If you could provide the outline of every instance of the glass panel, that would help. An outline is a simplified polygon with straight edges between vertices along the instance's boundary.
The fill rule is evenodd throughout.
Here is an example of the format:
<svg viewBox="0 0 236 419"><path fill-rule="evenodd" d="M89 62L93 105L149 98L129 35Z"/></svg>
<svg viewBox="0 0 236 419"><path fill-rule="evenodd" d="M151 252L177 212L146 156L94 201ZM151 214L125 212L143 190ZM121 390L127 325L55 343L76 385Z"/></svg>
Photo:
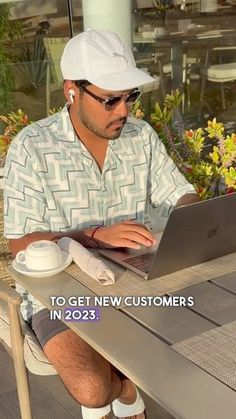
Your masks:
<svg viewBox="0 0 236 419"><path fill-rule="evenodd" d="M171 89L179 89L184 95L182 107L183 116L188 126L200 125L203 121L215 116L232 128L236 119L236 103L234 98L236 89L236 32L235 27L236 1L222 1L212 0L208 1L188 0L133 0L133 42L135 58L139 67L160 78L160 86L152 100L148 102L151 107L156 99L161 102L165 93L170 93ZM212 65L224 65L216 68L216 73L211 74ZM147 113L152 111L148 108Z"/></svg>
<svg viewBox="0 0 236 419"><path fill-rule="evenodd" d="M34 0L34 2L28 0L11 2L7 1L0 1L0 13L1 17L0 24L0 114L5 114L12 110L20 108L29 114L29 117L34 120L46 116L47 103L46 98L51 92L50 103L50 108L57 108L63 104L62 81L59 76L59 57L56 50L55 56L51 56L45 48L45 38L55 38L59 39L59 44L64 39L68 40L70 35L69 21L67 3L63 0Z"/></svg>
<svg viewBox="0 0 236 419"><path fill-rule="evenodd" d="M70 0L71 4L72 14L72 22L73 34L75 35L83 31L83 17L82 4L82 0Z"/></svg>

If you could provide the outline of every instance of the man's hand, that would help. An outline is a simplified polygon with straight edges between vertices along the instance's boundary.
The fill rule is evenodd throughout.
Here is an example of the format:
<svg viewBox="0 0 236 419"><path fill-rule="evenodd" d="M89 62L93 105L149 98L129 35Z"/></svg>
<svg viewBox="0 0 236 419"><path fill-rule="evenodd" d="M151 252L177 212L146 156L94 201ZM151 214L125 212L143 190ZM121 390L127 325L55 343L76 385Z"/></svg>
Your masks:
<svg viewBox="0 0 236 419"><path fill-rule="evenodd" d="M39 240L57 240L63 237L69 237L77 241L86 247L97 247L96 241L101 243L101 247L126 247L135 249L139 249L143 245L149 247L156 243L154 236L150 233L144 225L131 221L127 221L107 227L101 227L95 232L94 239L90 239L94 229L78 230L74 230L66 231L62 233L58 232L45 232L37 231L26 235L19 239L10 239L9 242L13 258L18 251L25 249L31 242Z"/></svg>
<svg viewBox="0 0 236 419"><path fill-rule="evenodd" d="M95 232L94 237L95 240L107 245L110 247L123 247L135 249L139 249L142 245L148 247L156 244L156 240L154 236L150 233L144 225L137 223L133 221L126 221L106 227L101 227Z"/></svg>
<svg viewBox="0 0 236 419"><path fill-rule="evenodd" d="M197 202L201 201L200 200L199 196L195 193L190 193L183 195L177 202L175 206L176 207L184 206L187 205Z"/></svg>

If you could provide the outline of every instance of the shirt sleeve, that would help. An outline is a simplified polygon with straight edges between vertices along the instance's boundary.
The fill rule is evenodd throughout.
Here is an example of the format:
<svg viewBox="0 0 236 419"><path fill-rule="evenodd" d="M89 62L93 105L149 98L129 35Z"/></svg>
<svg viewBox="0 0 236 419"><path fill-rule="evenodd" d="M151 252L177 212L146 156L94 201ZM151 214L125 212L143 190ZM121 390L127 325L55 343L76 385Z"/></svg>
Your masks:
<svg viewBox="0 0 236 419"><path fill-rule="evenodd" d="M29 233L36 231L50 231L49 224L45 217L46 205L42 183L39 175L37 171L37 164L32 145L34 138L38 134L31 131L27 128L18 134L10 146L6 159L4 173L4 233L5 237L14 239L19 238Z"/></svg>
<svg viewBox="0 0 236 419"><path fill-rule="evenodd" d="M180 198L187 193L196 193L194 186L190 184L180 172L173 161L168 154L163 144L154 131L151 132L151 152L150 183L150 197L151 203L154 208L164 208L164 215L167 215Z"/></svg>

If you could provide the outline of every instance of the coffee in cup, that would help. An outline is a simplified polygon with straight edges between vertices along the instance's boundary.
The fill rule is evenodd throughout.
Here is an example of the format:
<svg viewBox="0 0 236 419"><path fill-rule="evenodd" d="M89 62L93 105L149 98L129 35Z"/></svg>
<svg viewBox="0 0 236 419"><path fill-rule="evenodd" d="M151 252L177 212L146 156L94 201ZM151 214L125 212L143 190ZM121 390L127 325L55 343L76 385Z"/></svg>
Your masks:
<svg viewBox="0 0 236 419"><path fill-rule="evenodd" d="M37 271L40 271L56 269L62 264L62 255L61 250L55 242L46 240L39 240L41 241L36 241L29 244L26 249L18 252L16 256L16 262L23 264L29 269Z"/></svg>

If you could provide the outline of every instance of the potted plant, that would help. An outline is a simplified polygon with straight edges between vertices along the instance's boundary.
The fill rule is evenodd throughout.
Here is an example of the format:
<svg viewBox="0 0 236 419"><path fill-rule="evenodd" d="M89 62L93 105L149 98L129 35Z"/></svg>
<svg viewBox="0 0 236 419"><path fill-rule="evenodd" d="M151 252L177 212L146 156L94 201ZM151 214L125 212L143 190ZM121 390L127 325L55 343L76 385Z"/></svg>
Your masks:
<svg viewBox="0 0 236 419"><path fill-rule="evenodd" d="M23 46L21 50L21 56L18 57L17 62L17 67L25 79L29 84L35 90L45 82L47 67L46 51L44 46L43 39L44 34L42 31L38 30L35 35L34 41L32 46L30 46L26 38Z"/></svg>
<svg viewBox="0 0 236 419"><path fill-rule="evenodd" d="M3 186L3 169L8 148L11 142L17 133L23 128L30 123L28 116L21 110L16 111L18 112L11 112L6 116L0 115L0 120L5 126L3 134L0 135L0 188L4 187Z"/></svg>
<svg viewBox="0 0 236 419"><path fill-rule="evenodd" d="M208 122L206 127L193 130L185 130L178 109L182 99L183 98L178 90L170 95L166 95L162 109L157 102L154 112L150 116L150 120L154 128L165 145L168 152L175 162L180 171L184 174L188 181L194 185L201 199L208 199L219 195L236 191L236 133L227 134L223 124L214 119Z"/></svg>
<svg viewBox="0 0 236 419"><path fill-rule="evenodd" d="M10 63L12 58L9 53L9 48L5 47L4 42L17 38L20 34L20 29L21 27L19 22L14 22L9 20L10 10L9 5L5 4L0 4L0 61L1 65L0 78L0 110L8 110L11 103L11 93L14 86L14 77L11 68Z"/></svg>

